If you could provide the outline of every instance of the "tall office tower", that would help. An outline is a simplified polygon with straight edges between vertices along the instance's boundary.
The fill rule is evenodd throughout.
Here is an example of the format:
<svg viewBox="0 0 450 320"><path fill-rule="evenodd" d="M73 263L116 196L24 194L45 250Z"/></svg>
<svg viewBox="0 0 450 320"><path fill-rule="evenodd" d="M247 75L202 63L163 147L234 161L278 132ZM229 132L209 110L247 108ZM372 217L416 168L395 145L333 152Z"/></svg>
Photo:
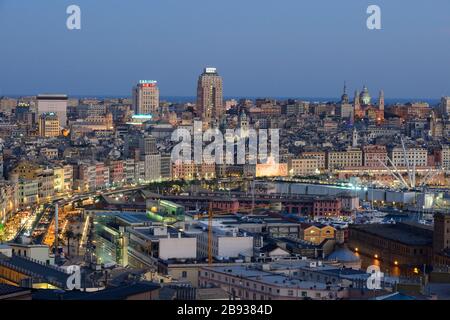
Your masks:
<svg viewBox="0 0 450 320"><path fill-rule="evenodd" d="M133 107L135 115L159 115L159 89L156 81L152 80L141 80L138 85L133 88Z"/></svg>
<svg viewBox="0 0 450 320"><path fill-rule="evenodd" d="M217 72L217 68L205 68L203 73L200 76L198 80L197 95L197 112L205 124L211 125L214 120L217 124L224 113L223 98L223 81L221 76Z"/></svg>
<svg viewBox="0 0 450 320"><path fill-rule="evenodd" d="M39 135L42 137L56 137L60 135L61 133L60 122L58 117L56 113L44 113L40 115L39 120Z"/></svg>
<svg viewBox="0 0 450 320"><path fill-rule="evenodd" d="M441 106L442 114L446 116L450 116L450 97L442 97L441 102Z"/></svg>
<svg viewBox="0 0 450 320"><path fill-rule="evenodd" d="M171 155L169 154L162 154L161 157L161 178L164 179L169 179L171 178L172 162Z"/></svg>
<svg viewBox="0 0 450 320"><path fill-rule="evenodd" d="M16 121L22 123L26 124L30 126L34 126L36 123L36 116L35 112L32 111L29 103L26 103L20 102L15 109L15 117Z"/></svg>
<svg viewBox="0 0 450 320"><path fill-rule="evenodd" d="M67 126L67 111L68 99L67 95L51 94L43 94L37 96L37 114L38 118L44 113L52 113L56 114L59 120L60 126L65 127Z"/></svg>
<svg viewBox="0 0 450 320"><path fill-rule="evenodd" d="M139 144L139 148L141 156L148 155L150 155L158 153L157 145L156 144L156 140L152 135L146 134L145 135L140 137Z"/></svg>

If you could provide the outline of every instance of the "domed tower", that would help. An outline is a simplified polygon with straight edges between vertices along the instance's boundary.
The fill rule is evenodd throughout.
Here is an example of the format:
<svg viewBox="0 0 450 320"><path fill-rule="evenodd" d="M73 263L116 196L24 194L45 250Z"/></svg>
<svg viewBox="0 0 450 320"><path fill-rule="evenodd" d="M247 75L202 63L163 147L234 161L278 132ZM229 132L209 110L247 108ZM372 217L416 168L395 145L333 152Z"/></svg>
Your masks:
<svg viewBox="0 0 450 320"><path fill-rule="evenodd" d="M367 87L368 86L364 86L360 97L360 101L361 105L367 106L371 104L371 97Z"/></svg>

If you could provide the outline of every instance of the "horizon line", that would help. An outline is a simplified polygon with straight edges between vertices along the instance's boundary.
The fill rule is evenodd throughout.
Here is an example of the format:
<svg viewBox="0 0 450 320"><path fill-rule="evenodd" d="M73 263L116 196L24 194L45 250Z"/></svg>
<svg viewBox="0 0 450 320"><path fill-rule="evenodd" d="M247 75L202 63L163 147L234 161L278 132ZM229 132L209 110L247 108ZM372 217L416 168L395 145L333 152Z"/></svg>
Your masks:
<svg viewBox="0 0 450 320"><path fill-rule="evenodd" d="M279 96L270 95L266 96L260 95L251 95L247 96L239 95L227 95L229 96L224 96L224 100L235 99L281 99L286 100L290 99L303 100L313 100L315 99L323 101L333 102L340 101L341 97L330 97L286 96L281 95ZM104 94L74 94L60 93L67 95L69 99L74 98L99 98L103 99L108 98L120 98L125 99L133 97L130 95ZM443 96L438 98L426 97L385 97L385 100L398 100L404 102L418 102L437 101L441 100ZM0 97L13 98L35 97L41 94L50 94L48 93L39 93L35 94L1 94ZM162 97L163 98L171 98L196 99L196 95L160 95L160 101ZM375 96L372 100L377 100Z"/></svg>

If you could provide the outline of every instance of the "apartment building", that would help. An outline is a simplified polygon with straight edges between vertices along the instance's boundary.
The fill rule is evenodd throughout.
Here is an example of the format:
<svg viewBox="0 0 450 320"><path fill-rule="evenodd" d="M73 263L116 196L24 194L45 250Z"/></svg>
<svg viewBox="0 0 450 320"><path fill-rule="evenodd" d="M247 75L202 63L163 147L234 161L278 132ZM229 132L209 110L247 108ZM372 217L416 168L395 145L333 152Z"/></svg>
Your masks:
<svg viewBox="0 0 450 320"><path fill-rule="evenodd" d="M368 145L363 147L364 161L364 166L373 168L376 167L380 167L384 165L382 164L388 165L388 157L387 150L385 146L375 145Z"/></svg>
<svg viewBox="0 0 450 320"><path fill-rule="evenodd" d="M320 300L333 300L346 297L347 291L337 286L329 285L324 283L309 281L303 281L299 279L295 279L283 274L265 271L249 266L221 266L219 267L201 267L199 273L199 285L201 288L214 287L219 287L226 291L232 296L238 299L247 300L303 300L307 299Z"/></svg>
<svg viewBox="0 0 450 320"><path fill-rule="evenodd" d="M361 150L357 148L350 148L345 151L332 151L328 153L328 169L330 170L346 168L358 167L362 167L362 159L363 159Z"/></svg>
<svg viewBox="0 0 450 320"><path fill-rule="evenodd" d="M427 149L423 148L407 148L406 151L400 147L396 147L391 150L390 155L391 159L393 163L396 167L403 167L410 166L423 167L427 166L428 160L428 154ZM406 157L407 161L405 161L405 153Z"/></svg>
<svg viewBox="0 0 450 320"><path fill-rule="evenodd" d="M311 152L304 152L302 153L302 157L307 158L316 158L318 161L318 168L319 170L323 170L326 169L326 153L324 152L319 151L317 152L309 151Z"/></svg>
<svg viewBox="0 0 450 320"><path fill-rule="evenodd" d="M309 176L314 175L319 173L319 159L311 157L303 157L305 158L290 159L288 162L288 169L289 175L294 176Z"/></svg>

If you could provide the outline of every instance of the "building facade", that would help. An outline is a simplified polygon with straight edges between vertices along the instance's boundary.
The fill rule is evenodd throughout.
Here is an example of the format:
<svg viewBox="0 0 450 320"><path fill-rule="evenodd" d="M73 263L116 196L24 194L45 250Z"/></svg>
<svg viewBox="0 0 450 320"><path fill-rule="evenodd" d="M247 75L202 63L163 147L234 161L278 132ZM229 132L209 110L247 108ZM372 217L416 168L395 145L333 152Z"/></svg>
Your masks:
<svg viewBox="0 0 450 320"><path fill-rule="evenodd" d="M135 115L159 115L159 89L156 81L152 80L141 80L138 85L133 88L133 107Z"/></svg>
<svg viewBox="0 0 450 320"><path fill-rule="evenodd" d="M197 112L205 124L211 124L213 120L218 121L224 113L223 98L223 81L221 76L217 72L217 68L205 68L204 72L200 76L198 80L197 95Z"/></svg>
<svg viewBox="0 0 450 320"><path fill-rule="evenodd" d="M67 109L68 99L67 95L37 95L37 112L39 117L44 113L52 113L56 114L59 120L60 126L65 127L67 126Z"/></svg>

